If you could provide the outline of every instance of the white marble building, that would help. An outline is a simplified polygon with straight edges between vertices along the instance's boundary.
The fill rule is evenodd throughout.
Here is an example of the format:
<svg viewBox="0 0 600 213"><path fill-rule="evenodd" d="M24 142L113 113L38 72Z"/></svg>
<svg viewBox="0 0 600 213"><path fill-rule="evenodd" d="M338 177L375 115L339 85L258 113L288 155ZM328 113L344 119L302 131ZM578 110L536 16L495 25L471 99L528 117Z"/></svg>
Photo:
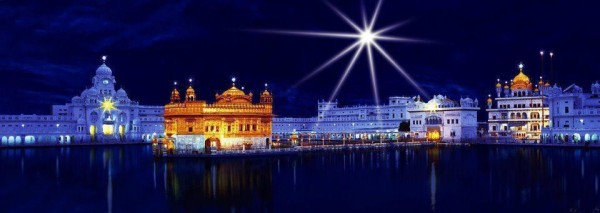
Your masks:
<svg viewBox="0 0 600 213"><path fill-rule="evenodd" d="M286 137L293 132L306 133L314 133L318 134L322 133L329 134L332 139L339 139L345 134L353 137L363 137L365 133L370 138L374 132L384 134L388 138L395 137L401 122L408 122L408 117L407 106L414 101L409 97L389 97L388 104L379 106L373 105L359 105L355 106L339 107L337 102L318 101L317 117L303 118L294 118L288 117L274 118L273 125L273 132L274 138L281 137Z"/></svg>
<svg viewBox="0 0 600 213"><path fill-rule="evenodd" d="M549 127L543 129L544 142L558 142L569 143L573 142L577 143L582 142L598 142L600 133L600 84L597 82L591 85L591 93L585 93L582 88L574 84L563 90L556 86L551 89L548 95L549 97L548 101L550 110L550 123Z"/></svg>
<svg viewBox="0 0 600 213"><path fill-rule="evenodd" d="M430 141L436 141L453 142L473 140L477 138L477 113L480 109L478 106L478 100L469 98L461 98L459 102L450 99L445 96L437 95L427 102L423 102L419 99L408 107L411 133L415 139L426 139Z"/></svg>
<svg viewBox="0 0 600 213"><path fill-rule="evenodd" d="M506 82L503 87L499 79L496 85L496 94L495 103L491 96L487 99L488 125L488 131L490 140L525 140L540 141L542 128L549 125L549 112L546 94L551 88L548 82L544 83L541 78L537 85L534 85L523 71L523 65L519 64L519 72L510 83Z"/></svg>
<svg viewBox="0 0 600 213"><path fill-rule="evenodd" d="M111 69L104 63L97 68L96 73L92 80L92 87L83 91L81 95L73 97L70 103L52 106L52 115L0 115L0 146L42 144L62 144L92 142L109 142L149 141L156 136L164 135L163 120L164 106L145 106L131 100L123 89L114 90L116 81Z"/></svg>

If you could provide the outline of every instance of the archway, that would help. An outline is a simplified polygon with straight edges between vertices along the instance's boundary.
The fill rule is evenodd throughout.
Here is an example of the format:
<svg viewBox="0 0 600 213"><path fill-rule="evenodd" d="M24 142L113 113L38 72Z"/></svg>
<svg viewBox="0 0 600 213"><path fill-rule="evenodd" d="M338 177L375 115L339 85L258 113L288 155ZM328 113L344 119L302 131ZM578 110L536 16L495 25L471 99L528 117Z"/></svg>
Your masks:
<svg viewBox="0 0 600 213"><path fill-rule="evenodd" d="M9 136L8 139L8 144L14 144L15 140L14 136Z"/></svg>
<svg viewBox="0 0 600 213"><path fill-rule="evenodd" d="M592 137L592 139L591 140L595 142L598 142L598 135L597 134L593 134Z"/></svg>
<svg viewBox="0 0 600 213"><path fill-rule="evenodd" d="M22 140L21 136L16 136L15 141L16 144L20 144L21 142L21 138Z"/></svg>
<svg viewBox="0 0 600 213"><path fill-rule="evenodd" d="M221 144L219 138L214 137L208 138L210 139L205 140L205 153L210 153L213 151L220 151L221 149Z"/></svg>
<svg viewBox="0 0 600 213"><path fill-rule="evenodd" d="M96 126L94 125L90 125L89 129L90 133L90 138L91 142L96 142Z"/></svg>
<svg viewBox="0 0 600 213"><path fill-rule="evenodd" d="M589 142L591 139L591 138L590 134L585 134L584 139L585 142Z"/></svg>
<svg viewBox="0 0 600 213"><path fill-rule="evenodd" d="M8 138L6 136L2 136L2 140L1 141L2 145L6 145L8 141Z"/></svg>
<svg viewBox="0 0 600 213"><path fill-rule="evenodd" d="M270 138L266 138L265 141L266 148L269 148L270 146Z"/></svg>
<svg viewBox="0 0 600 213"><path fill-rule="evenodd" d="M574 135L573 133L573 141L576 142L580 142L581 141L581 137L579 133L575 133Z"/></svg>

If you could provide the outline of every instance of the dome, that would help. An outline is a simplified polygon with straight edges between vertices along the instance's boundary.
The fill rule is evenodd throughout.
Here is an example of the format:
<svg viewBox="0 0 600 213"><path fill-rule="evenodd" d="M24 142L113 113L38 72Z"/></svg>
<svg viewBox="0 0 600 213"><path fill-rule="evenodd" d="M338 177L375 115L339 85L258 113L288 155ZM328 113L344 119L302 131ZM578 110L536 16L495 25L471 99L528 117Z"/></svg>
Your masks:
<svg viewBox="0 0 600 213"><path fill-rule="evenodd" d="M243 91L239 89L234 86L232 86L232 87L221 94L222 95L240 96L244 96L246 95Z"/></svg>
<svg viewBox="0 0 600 213"><path fill-rule="evenodd" d="M191 87L193 86L189 86L187 90L186 91L187 94L194 93L195 93L195 90Z"/></svg>
<svg viewBox="0 0 600 213"><path fill-rule="evenodd" d="M526 84L530 83L530 81L529 77L522 72L522 69L518 75L514 77L513 82L514 84L521 83L528 83Z"/></svg>
<svg viewBox="0 0 600 213"><path fill-rule="evenodd" d="M81 97L93 96L98 95L98 90L93 88L92 88L84 90L81 94Z"/></svg>
<svg viewBox="0 0 600 213"><path fill-rule="evenodd" d="M98 67L96 71L96 75L99 75L108 76L112 75L112 71L104 62L102 65Z"/></svg>
<svg viewBox="0 0 600 213"><path fill-rule="evenodd" d="M265 90L262 92L262 95L271 95L269 91Z"/></svg>
<svg viewBox="0 0 600 213"><path fill-rule="evenodd" d="M519 74L515 76L512 82L511 89L514 90L523 90L527 89L530 90L532 89L532 85L528 76L524 74L522 69L520 69L519 72Z"/></svg>
<svg viewBox="0 0 600 213"><path fill-rule="evenodd" d="M116 93L118 97L127 97L127 95L126 91L122 88L121 88L116 92L118 93Z"/></svg>
<svg viewBox="0 0 600 213"><path fill-rule="evenodd" d="M501 88L502 86L500 82L499 81L496 85L497 88Z"/></svg>

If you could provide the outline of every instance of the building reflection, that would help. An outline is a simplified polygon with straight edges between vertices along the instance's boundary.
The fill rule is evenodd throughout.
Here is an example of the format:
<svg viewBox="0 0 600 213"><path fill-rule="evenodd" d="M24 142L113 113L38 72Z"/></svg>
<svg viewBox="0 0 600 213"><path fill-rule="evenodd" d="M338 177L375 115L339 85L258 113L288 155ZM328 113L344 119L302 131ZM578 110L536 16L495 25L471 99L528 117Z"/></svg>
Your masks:
<svg viewBox="0 0 600 213"><path fill-rule="evenodd" d="M179 159L165 161L166 169L166 185L167 197L173 208L183 211L192 211L200 206L204 209L208 209L232 211L236 209L244 209L267 210L272 206L273 194L272 166L270 161L265 161L249 159L193 160L187 161Z"/></svg>

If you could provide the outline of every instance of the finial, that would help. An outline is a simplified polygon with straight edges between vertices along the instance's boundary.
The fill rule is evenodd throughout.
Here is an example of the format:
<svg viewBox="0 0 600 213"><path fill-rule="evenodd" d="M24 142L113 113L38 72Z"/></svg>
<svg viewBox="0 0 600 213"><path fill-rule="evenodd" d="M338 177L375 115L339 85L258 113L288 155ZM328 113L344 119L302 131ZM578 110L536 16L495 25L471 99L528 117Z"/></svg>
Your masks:
<svg viewBox="0 0 600 213"><path fill-rule="evenodd" d="M500 81L500 79L497 79L498 84Z"/></svg>
<svg viewBox="0 0 600 213"><path fill-rule="evenodd" d="M190 84L194 81L192 80L194 79L190 78L188 80Z"/></svg>
<svg viewBox="0 0 600 213"><path fill-rule="evenodd" d="M104 55L100 58L102 58L104 64L106 62L107 58L107 57L108 56Z"/></svg>
<svg viewBox="0 0 600 213"><path fill-rule="evenodd" d="M519 66L518 66L520 70L522 70L524 66L523 63L520 63Z"/></svg>
<svg viewBox="0 0 600 213"><path fill-rule="evenodd" d="M491 98L491 94L488 94L488 97Z"/></svg>
<svg viewBox="0 0 600 213"><path fill-rule="evenodd" d="M552 52L549 53L550 57L553 57L554 53Z"/></svg>
<svg viewBox="0 0 600 213"><path fill-rule="evenodd" d="M174 86L177 86L177 81L174 81Z"/></svg>
<svg viewBox="0 0 600 213"><path fill-rule="evenodd" d="M544 50L540 51L540 55L543 56L544 55L544 51L542 51Z"/></svg>
<svg viewBox="0 0 600 213"><path fill-rule="evenodd" d="M243 86L242 85L241 90L244 90L246 88Z"/></svg>
<svg viewBox="0 0 600 213"><path fill-rule="evenodd" d="M231 78L232 84L234 86L235 86L236 78L234 77Z"/></svg>

